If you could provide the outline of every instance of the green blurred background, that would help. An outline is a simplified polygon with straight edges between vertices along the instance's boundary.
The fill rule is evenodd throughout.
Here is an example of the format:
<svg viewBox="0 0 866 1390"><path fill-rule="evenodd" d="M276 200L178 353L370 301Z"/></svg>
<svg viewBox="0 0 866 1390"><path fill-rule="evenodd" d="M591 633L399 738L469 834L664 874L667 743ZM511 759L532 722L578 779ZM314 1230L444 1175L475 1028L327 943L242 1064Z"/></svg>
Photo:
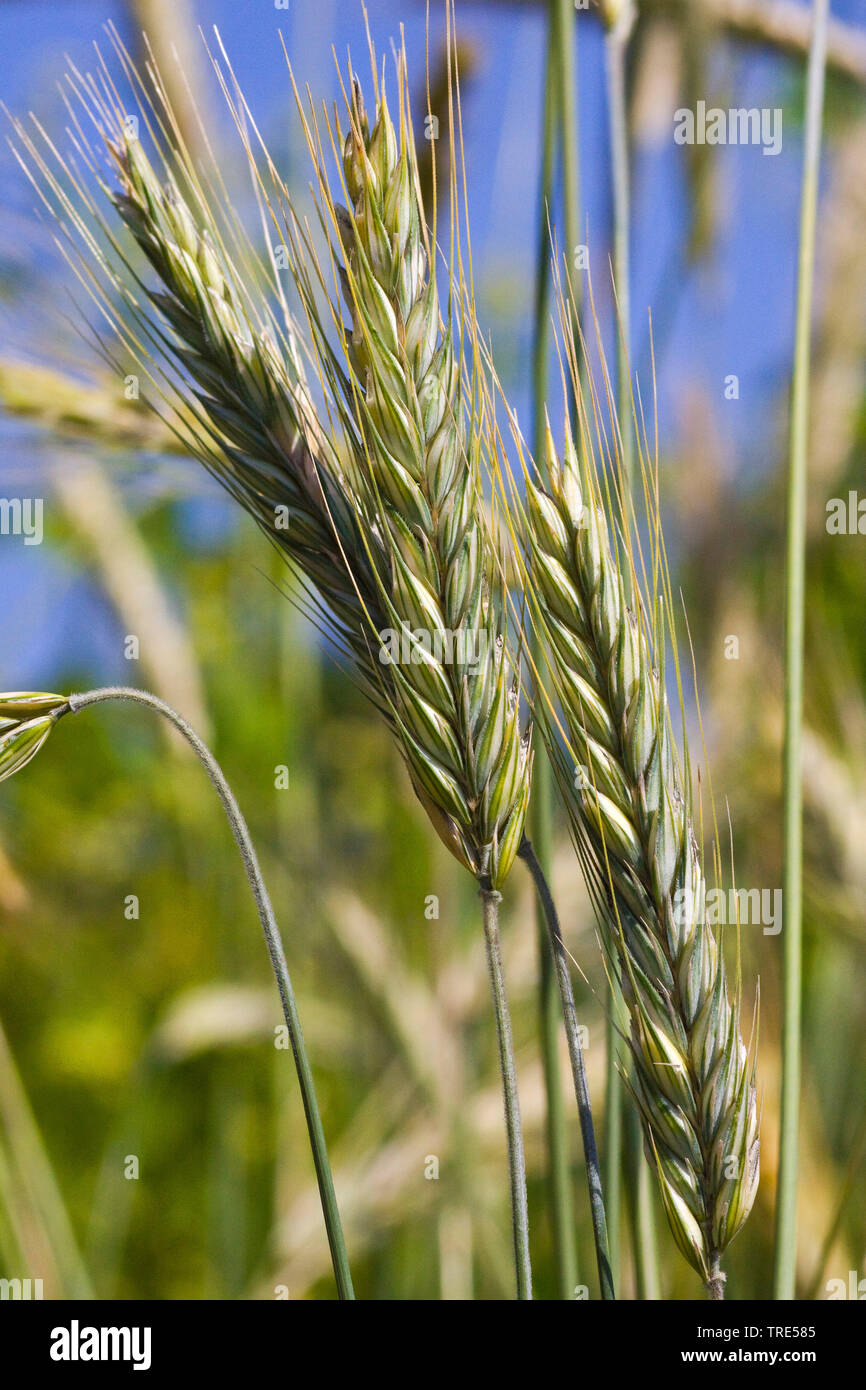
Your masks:
<svg viewBox="0 0 866 1390"><path fill-rule="evenodd" d="M58 318L60 272L8 162L9 198L3 221L2 496L38 483L46 498L46 544L23 553L19 539L0 537L3 687L71 690L122 678L166 697L212 742L249 822L278 913L318 1083L358 1296L385 1299L510 1297L512 1281L505 1147L484 954L473 887L431 835L389 737L286 594L291 582L250 522L239 519L99 366ZM221 811L200 769L144 710L92 710L63 722L39 761L0 791L0 1277L41 1277L46 1297L153 1298L332 1297L334 1287L290 1053L274 1045L281 1017L251 900ZM659 338L663 491L674 570L688 609L718 811L729 805L740 885L779 887L783 489L803 66L796 34L729 22L720 4L642 6L629 69L635 164L635 335L651 302ZM864 1177L866 1035L866 570L863 535L827 535L825 501L863 486L866 332L866 6L834 5L839 24L831 65L819 249L809 558L806 764L806 973L799 1290L826 1298L828 1280L866 1272ZM543 1087L538 1045L536 944L529 882L518 865L505 895L504 933L528 1152L536 1296L557 1294L546 1198ZM537 194L538 158L522 163L513 203L500 192L523 147L506 145L491 174L476 151L483 232L480 314L489 316L505 381L525 397L534 267L503 225ZM497 100L510 127L541 115L542 6L464 4L469 128L488 130ZM748 927L742 937L747 999L760 977L763 1174L756 1210L728 1257L730 1296L769 1297L778 1110L780 938ZM784 107L787 139L778 170L754 151L689 151L654 222L650 192L668 178L670 108L698 93L723 101L743 89ZM18 110L60 73L64 40L81 45L106 16L157 25L160 7L58 3L0 5L0 24L29 56L13 92ZM592 917L563 824L553 873L569 948L586 977L576 981L597 1121L603 1128L605 984ZM607 202L595 17L588 15L581 59L585 197L604 229ZM171 38L182 39L184 18L260 26L235 38L244 62L285 17L264 6L171 6ZM317 30L316 61L292 52L305 80L326 82L327 43L359 42L361 20L324 5L295 15L296 36ZM580 1280L598 1293L575 1117L568 1090ZM410 18L418 93L423 92L423 5L372 4L378 46ZM697 1297L698 1281L676 1254L659 1213L663 1296ZM292 157L287 87L269 97L269 136ZM741 342L743 411L735 422L721 385ZM754 225L764 179L773 217ZM140 640L139 661L123 661L127 633ZM622 1293L635 1289L626 1245ZM761 256L779 272L759 286Z"/></svg>

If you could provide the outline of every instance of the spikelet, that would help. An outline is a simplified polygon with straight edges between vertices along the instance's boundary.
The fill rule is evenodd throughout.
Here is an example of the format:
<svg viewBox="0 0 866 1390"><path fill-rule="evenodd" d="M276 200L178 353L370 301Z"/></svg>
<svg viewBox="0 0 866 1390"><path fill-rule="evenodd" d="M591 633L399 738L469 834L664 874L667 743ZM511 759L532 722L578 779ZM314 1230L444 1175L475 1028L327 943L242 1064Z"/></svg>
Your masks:
<svg viewBox="0 0 866 1390"><path fill-rule="evenodd" d="M120 176L121 191L113 193L113 203L161 281L162 290L149 295L174 332L173 349L197 385L199 405L211 427L216 455L204 444L198 455L315 587L340 626L342 638L362 667L370 659L364 605L376 606L376 589L370 569L369 551L375 540L366 534L350 484L323 438L314 434L308 393L292 330L280 341L267 321L259 327L238 275L218 239L215 222L181 195L175 177L160 182L140 142L123 129L108 143Z"/></svg>
<svg viewBox="0 0 866 1390"><path fill-rule="evenodd" d="M318 618L327 609L327 626L364 675L369 656L367 604L375 608L377 589L371 570L378 549L328 437L316 437L292 316L271 310L260 261L219 189L218 171L195 169L175 132L176 124L156 69L141 77L113 30L114 51L142 114L131 118L103 59L95 76L69 68L66 93L77 158L68 162L37 123L35 132L15 119L16 155L47 211L56 219L58 243L110 332L101 340L105 357L115 357L114 337L152 385L151 404L168 403L167 425L187 452L196 457L245 508L288 559L304 584L307 604ZM160 282L148 282L128 238L116 234L117 213ZM378 698L379 680L367 692Z"/></svg>
<svg viewBox="0 0 866 1390"><path fill-rule="evenodd" d="M501 885L519 845L529 793L531 752L520 725L518 676L507 649L504 597L495 550L483 520L479 462L485 431L465 402L464 360L451 328L443 332L435 279L430 273L414 146L405 126L398 137L383 97L371 133L357 86L351 96L344 166L350 209L336 207L320 180L322 219L337 238L342 282L353 319L344 363L327 340L289 193L266 153L259 168L249 139L243 98L220 76L252 166L262 205L287 241L327 402L317 412L304 377L298 330L283 300L280 320L269 308L260 263L218 194L219 174L203 178L168 134L175 126L157 75L142 83L118 40L114 45L126 75L156 114L150 130L157 153L149 157L105 67L96 79L69 73L78 149L161 283L141 297L128 278L140 274L98 208L80 172L56 161L55 149L15 124L26 169L47 206L84 246L76 268L124 345L176 395L187 414L184 442L264 529L308 583L314 608L326 611L359 679L398 737L416 791L444 843L481 881ZM98 172L107 149L116 182ZM116 311L117 295L123 298L132 329ZM96 149L87 142L86 123L96 132ZM400 94L405 99L405 73L400 57Z"/></svg>
<svg viewBox="0 0 866 1390"><path fill-rule="evenodd" d="M350 325L342 330L343 350L339 358L326 344L301 237L293 248L297 282L311 320L323 378L344 385L336 403L355 456L353 476L367 514L376 517L392 565L381 577L380 607L393 640L388 667L394 724L417 792L447 846L481 881L502 884L520 843L529 795L531 752L520 726L519 681L506 644L506 606L497 554L484 519L480 480L482 451L487 445L483 424L467 399L467 374L457 330L442 323L435 276L431 272L414 146L405 109L405 78L402 58L397 69L402 122L397 132L382 90L371 130L357 81L346 103L348 131L337 130L334 143L341 151L348 208L335 201L317 159L321 223L332 232L332 249ZM313 156L320 147L317 126L305 125ZM334 322L341 324L342 308L336 291L330 299Z"/></svg>
<svg viewBox="0 0 866 1390"><path fill-rule="evenodd" d="M689 780L678 763L662 676L664 654L648 635L661 629L662 617L647 616L625 556L613 548L595 464L577 451L567 424L564 453L558 458L549 430L541 480L526 482L527 561L535 617L548 648L551 684L562 712L569 754L548 730L569 815L612 958L616 959L631 1023L632 1087L642 1118L648 1156L657 1173L670 1226L681 1251L715 1293L719 1287L718 1259L749 1215L758 1182L759 1149L753 1061L741 1040L739 996L730 1002L719 944L704 919L705 881L693 826Z"/></svg>
<svg viewBox="0 0 866 1390"><path fill-rule="evenodd" d="M66 705L66 697L58 695L32 692L0 692L0 782L12 776L26 766L36 755L44 744Z"/></svg>

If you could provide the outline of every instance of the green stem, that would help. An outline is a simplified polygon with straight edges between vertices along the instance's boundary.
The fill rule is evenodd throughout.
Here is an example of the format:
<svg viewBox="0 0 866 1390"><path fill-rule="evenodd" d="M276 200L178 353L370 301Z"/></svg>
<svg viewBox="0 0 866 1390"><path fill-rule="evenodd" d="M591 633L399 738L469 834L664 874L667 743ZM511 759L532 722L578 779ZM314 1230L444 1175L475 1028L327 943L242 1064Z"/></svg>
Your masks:
<svg viewBox="0 0 866 1390"><path fill-rule="evenodd" d="M254 898L279 992L291 1043L302 1097L323 1212L338 1291L341 1299L355 1299L342 1228L312 1073L307 1055L299 1016L280 934L247 825L221 769L213 754L181 716L162 700L146 691L124 687L109 687L69 696L68 711L74 714L89 706L112 701L142 704L167 718L189 743L203 765L219 797L237 843Z"/></svg>
<svg viewBox="0 0 866 1390"><path fill-rule="evenodd" d="M622 500L624 516L628 516L631 507L635 456L630 375L630 187L625 59L633 17L629 17L606 28L605 43L613 214L613 249L614 283L618 309L616 329L617 353L617 378ZM612 999L607 1021L606 1045L607 1049L605 1164L605 1187L608 1197L609 1229L614 1279L619 1281L621 1207L622 1203L624 1096L620 1060L620 1035L615 1016L616 1003ZM639 1184L628 1205L636 1262L643 1235L652 1219L649 1187L646 1182ZM639 1287L643 1276L638 1272Z"/></svg>
<svg viewBox="0 0 866 1390"><path fill-rule="evenodd" d="M623 1158L622 1132L623 1126L623 1092L619 1053L620 1039L615 1016L618 1000L612 996L606 1022L605 1142L604 1187L607 1197L608 1232L611 1254L611 1271L615 1286L619 1284L620 1268L620 1242L622 1187L621 1178Z"/></svg>
<svg viewBox="0 0 866 1390"><path fill-rule="evenodd" d="M543 909L537 899L536 909L539 961L539 997L541 1052L545 1091L549 1197L555 1260L560 1297L571 1300L578 1277L569 1147L558 1048L560 1006L554 966ZM543 141L536 276L533 359L534 451L537 460L543 455L550 340L551 287L549 219L551 215L556 128L554 25L552 11L548 18L548 32L544 100ZM530 817L533 840L545 874L549 875L552 852L553 794L552 770L545 748L536 751ZM532 634L532 655L537 666L541 662L541 649L536 633Z"/></svg>
<svg viewBox="0 0 866 1390"><path fill-rule="evenodd" d="M626 1108L626 1165L627 1179L626 1188L631 1228L637 1298L641 1301L658 1301L661 1297L661 1289L652 1187L653 1177L644 1154L640 1119L634 1105Z"/></svg>
<svg viewBox="0 0 866 1390"><path fill-rule="evenodd" d="M795 349L792 394L787 518L783 788L784 803L783 850L783 899L784 903L782 1065L779 1170L777 1198L774 1292L778 1300L795 1298L796 1278L799 1105L801 1058L802 939L802 791L801 738L803 694L810 348L819 171L820 162L829 0L815 0L807 85Z"/></svg>
<svg viewBox="0 0 866 1390"><path fill-rule="evenodd" d="M529 1243L528 1209L524 1152L511 1024L505 986L498 921L498 906L502 896L490 887L488 882L482 881L480 891L482 903L484 933L495 1016L507 1135L517 1291L518 1300L532 1300L532 1282Z"/></svg>
<svg viewBox="0 0 866 1390"><path fill-rule="evenodd" d="M562 177L566 258L573 291L571 307L576 347L579 341L577 333L582 292L582 282L574 266L575 251L580 242L580 213L576 55L577 49L577 33L573 0L549 0L553 40L557 61L557 84L562 161Z"/></svg>
<svg viewBox="0 0 866 1390"><path fill-rule="evenodd" d="M614 279L619 318L617 337L619 422L621 439L621 454L624 491L627 497L633 485L634 461L634 443L630 373L630 192L627 107L625 65L629 32L616 26L605 35L613 204L613 249Z"/></svg>
<svg viewBox="0 0 866 1390"><path fill-rule="evenodd" d="M568 964L557 911L548 883L530 841L524 837L518 852L528 867L544 910L557 972L562 1008L582 1136L600 1286L603 1300L615 1300L615 1290L612 1276L605 1205L588 1085Z"/></svg>
<svg viewBox="0 0 866 1390"><path fill-rule="evenodd" d="M706 1285L708 1301L724 1301L725 1295L725 1276L721 1269L721 1259L720 1252L713 1250L710 1256L710 1277Z"/></svg>

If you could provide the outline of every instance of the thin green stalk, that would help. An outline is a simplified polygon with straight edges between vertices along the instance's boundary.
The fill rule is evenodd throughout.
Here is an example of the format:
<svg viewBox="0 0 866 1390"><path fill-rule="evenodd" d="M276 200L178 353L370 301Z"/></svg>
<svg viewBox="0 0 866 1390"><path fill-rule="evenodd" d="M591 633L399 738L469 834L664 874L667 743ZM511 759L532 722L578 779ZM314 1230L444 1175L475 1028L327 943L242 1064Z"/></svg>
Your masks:
<svg viewBox="0 0 866 1390"><path fill-rule="evenodd" d="M167 718L189 743L203 765L216 791L231 826L254 898L276 980L292 1047L303 1103L334 1271L340 1299L352 1300L354 1293L343 1233L311 1068L308 1059L288 967L279 931L252 841L242 813L215 757L183 718L162 700L146 691L124 687L108 687L70 696L67 703L69 712L76 713L89 706L112 701L142 704Z"/></svg>
<svg viewBox="0 0 866 1390"><path fill-rule="evenodd" d="M631 336L630 189L626 56L635 13L629 4L608 7L605 40L613 215L613 259L618 318L616 327L618 408L622 488L629 506L634 483L635 442L630 371ZM614 1274L618 1278L621 1195L620 1187L623 1158L623 1123L629 1128L626 1158L630 1180L627 1205L634 1255L639 1299L658 1299L659 1275L649 1170L643 1160L637 1116L624 1111L623 1081L618 1060L620 1038L612 1008L607 1025L608 1066L606 1104L606 1188L608 1192ZM638 1127L638 1154L631 1153L634 1128Z"/></svg>
<svg viewBox="0 0 866 1390"><path fill-rule="evenodd" d="M617 997L613 996L610 1000L606 1021L605 1145L604 1182L607 1197L608 1231L611 1254L611 1269L615 1287L620 1283L620 1259L623 1143L623 1091L621 1067L626 1064L620 1055L620 1034L616 1023Z"/></svg>
<svg viewBox="0 0 866 1390"><path fill-rule="evenodd" d="M784 805L783 898L784 904L782 1066L779 1171L777 1199L774 1292L778 1300L795 1298L796 1278L799 1105L801 1061L802 932L802 790L801 739L803 692L810 348L819 171L821 149L829 0L815 0L807 84L795 350L792 395L787 518L783 788Z"/></svg>
<svg viewBox="0 0 866 1390"><path fill-rule="evenodd" d="M600 1286L603 1300L615 1300L615 1290L612 1275L604 1195L595 1137L591 1104L570 976L558 915L548 883L530 841L524 837L518 855L527 865L544 910L556 967L583 1143Z"/></svg>
<svg viewBox="0 0 866 1390"><path fill-rule="evenodd" d="M614 278L619 316L617 339L618 367L618 398L623 478L624 487L630 492L633 483L634 461L630 375L630 192L627 106L625 64L630 28L615 24L605 35L613 206L613 252Z"/></svg>
<svg viewBox="0 0 866 1390"><path fill-rule="evenodd" d="M562 146L562 177L564 224L570 287L570 307L573 319L575 341L579 341L578 329L582 297L582 272L576 269L574 259L577 246L581 243L577 89L577 32L573 0L550 0L558 62L559 123ZM618 1037L610 1019L607 1030L607 1066L605 1120L605 1188L608 1200L608 1234L610 1243L612 1276L615 1285L618 1279L621 1142L622 1086L617 1059Z"/></svg>
<svg viewBox="0 0 866 1390"><path fill-rule="evenodd" d="M554 965L543 908L537 898L536 909L539 961L539 996L541 1051L545 1090L549 1196L555 1261L560 1297L572 1299L578 1276L569 1146L558 1050L560 1005ZM545 416L544 409L549 368L551 301L550 225L556 134L555 51L553 13L548 16L548 30L544 98L543 141L536 278L533 359L534 440L536 457L540 457L544 442ZM533 841L545 875L549 877L552 852L554 791L551 765L544 747L536 750L529 816ZM540 661L540 644L532 634L532 655L537 666Z"/></svg>
<svg viewBox="0 0 866 1390"><path fill-rule="evenodd" d="M661 1290L652 1188L652 1175L645 1157L639 1116L634 1106L628 1106L625 1115L626 1137L626 1163L627 1183L626 1188L631 1227L637 1299L641 1301L658 1301L661 1297Z"/></svg>
<svg viewBox="0 0 866 1390"><path fill-rule="evenodd" d="M579 316L582 293L581 272L575 270L574 261L576 249L580 242L580 213L576 55L577 51L577 33L573 0L550 0L554 48L557 58L557 85L562 162L562 179L566 258L573 291L571 307L576 326Z"/></svg>
<svg viewBox="0 0 866 1390"><path fill-rule="evenodd" d="M532 1300L532 1281L529 1242L528 1209L524 1152L511 1024L505 986L498 921L498 910L501 894L482 881L481 890L484 934L496 1023L499 1058L503 1089L508 1148L517 1293L518 1300Z"/></svg>
<svg viewBox="0 0 866 1390"><path fill-rule="evenodd" d="M634 453L631 433L628 353L629 313L629 182L624 67L624 41L617 25L607 28L605 40L613 202L613 224L614 276L620 322L616 333L618 372L618 408L621 448L623 492L631 492ZM611 998L606 1025L605 1167L605 1189L607 1193L613 1276L618 1285L620 1268L623 1144L623 1101L622 1058L620 1054L620 1032L616 1020L617 999Z"/></svg>

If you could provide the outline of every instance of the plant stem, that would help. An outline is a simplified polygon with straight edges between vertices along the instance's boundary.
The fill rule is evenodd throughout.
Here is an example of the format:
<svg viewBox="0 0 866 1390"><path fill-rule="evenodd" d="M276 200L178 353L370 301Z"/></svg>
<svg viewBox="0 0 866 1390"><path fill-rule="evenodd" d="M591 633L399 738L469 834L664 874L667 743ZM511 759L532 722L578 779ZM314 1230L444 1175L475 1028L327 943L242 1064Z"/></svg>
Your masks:
<svg viewBox="0 0 866 1390"><path fill-rule="evenodd" d="M784 846L783 891L784 896L782 1065L779 1172L777 1196L774 1292L778 1300L794 1299L796 1280L799 1105L801 1059L802 932L802 794L801 733L803 709L803 689L810 348L818 191L829 0L815 0L807 85L795 349L792 393L787 525L783 787L784 805Z"/></svg>
<svg viewBox="0 0 866 1390"><path fill-rule="evenodd" d="M626 1142L626 1194L630 1217L637 1298L641 1301L658 1301L661 1297L661 1291L652 1189L652 1175L644 1154L640 1119L635 1106L627 1106L625 1114Z"/></svg>
<svg viewBox="0 0 866 1390"><path fill-rule="evenodd" d="M612 181L614 286L619 309L619 321L616 325L618 412L619 417L622 501L626 514L630 503L634 455L631 432L628 351L629 318L629 184L624 63L625 43L617 29L609 29L605 35L605 43ZM620 1271L621 1182L623 1158L623 1088L619 1062L619 1033L616 1017L617 1000L612 997L606 1025L605 1173L613 1279L618 1283Z"/></svg>
<svg viewBox="0 0 866 1390"><path fill-rule="evenodd" d="M539 999L541 1052L545 1091L549 1198L555 1260L560 1297L571 1300L578 1277L568 1135L562 1090L558 1046L560 1010L554 964L542 905L535 901L539 959ZM551 215L556 128L554 16L549 12L544 95L543 144L536 271L533 360L534 448L536 460L542 457L546 419L544 410L549 367L551 288L549 219ZM552 769L545 748L536 751L529 816L533 840L545 874L549 874L552 851L553 795ZM531 634L533 660L540 664L541 647L536 633Z"/></svg>
<svg viewBox="0 0 866 1390"><path fill-rule="evenodd" d="M558 59L558 87L562 149L562 179L565 235L569 281L571 286L570 307L573 318L574 342L579 343L580 302L582 295L581 272L575 267L574 256L580 240L579 223L580 216L576 49L576 30L573 0L550 0ZM611 1277L615 1282L618 1272L614 1266L618 1263L621 1147L621 1083L616 1061L616 1034L609 1020L607 1032L607 1046L605 1180L610 1220L609 1237L613 1258Z"/></svg>
<svg viewBox="0 0 866 1390"><path fill-rule="evenodd" d="M490 887L489 882L482 881L480 887L485 941L495 1015L507 1134L517 1290L518 1300L532 1300L532 1282L529 1243L528 1210L524 1152L511 1024L505 986L498 921L498 907L502 896Z"/></svg>
<svg viewBox="0 0 866 1390"><path fill-rule="evenodd" d="M611 998L606 1020L605 1140L604 1189L607 1195L608 1237L611 1255L611 1277L616 1287L619 1283L620 1267L620 1237L622 1189L621 1178L623 1158L622 1134L623 1116L623 1092L619 1058L620 1037L616 1022L616 1013L619 998L614 994Z"/></svg>
<svg viewBox="0 0 866 1390"><path fill-rule="evenodd" d="M583 1143L600 1286L603 1300L614 1300L615 1294L611 1266L604 1196L596 1144L591 1104L570 976L558 915L547 880L530 841L525 836L518 853L527 865L544 910L557 972L564 1020Z"/></svg>
<svg viewBox="0 0 866 1390"><path fill-rule="evenodd" d="M575 342L580 342L577 331L583 282L577 277L584 272L576 271L574 264L575 251L580 241L579 223L580 219L577 90L576 63L577 33L573 0L549 0L552 25L552 37L558 61L558 79L559 121L562 157L562 178L566 259L572 287L571 307L574 320Z"/></svg>
<svg viewBox="0 0 866 1390"><path fill-rule="evenodd" d="M710 1276L706 1286L709 1301L723 1301L725 1297L724 1289L725 1285L725 1276L720 1268L721 1257L719 1251L713 1251L711 1255Z"/></svg>
<svg viewBox="0 0 866 1390"><path fill-rule="evenodd" d="M124 687L107 687L69 696L68 711L74 713L96 704L118 701L144 705L167 718L189 743L203 765L216 791L230 824L255 901L281 1000L298 1076L337 1287L341 1299L355 1299L345 1243L314 1084L281 937L247 825L222 771L214 756L186 721L164 701L146 691Z"/></svg>
<svg viewBox="0 0 866 1390"><path fill-rule="evenodd" d="M619 316L617 337L618 373L618 405L623 483L624 493L629 494L633 485L634 453L630 375L630 192L627 107L625 65L629 31L614 26L605 35L613 206L613 252L614 280Z"/></svg>
<svg viewBox="0 0 866 1390"><path fill-rule="evenodd" d="M635 444L630 366L631 330L630 197L626 56L635 13L631 11L607 28L605 42L612 186L614 286L617 304L617 378L622 500L626 515L633 503ZM630 1222L638 1298L658 1299L659 1278L649 1169L643 1159L639 1125L630 1108L625 1112L622 1076L617 1062L620 1040L613 1004L607 1022L606 1154L605 1175L614 1279L619 1277L622 1163L627 1162L630 1180L627 1207ZM629 1128L628 1154L623 1153L623 1124Z"/></svg>

